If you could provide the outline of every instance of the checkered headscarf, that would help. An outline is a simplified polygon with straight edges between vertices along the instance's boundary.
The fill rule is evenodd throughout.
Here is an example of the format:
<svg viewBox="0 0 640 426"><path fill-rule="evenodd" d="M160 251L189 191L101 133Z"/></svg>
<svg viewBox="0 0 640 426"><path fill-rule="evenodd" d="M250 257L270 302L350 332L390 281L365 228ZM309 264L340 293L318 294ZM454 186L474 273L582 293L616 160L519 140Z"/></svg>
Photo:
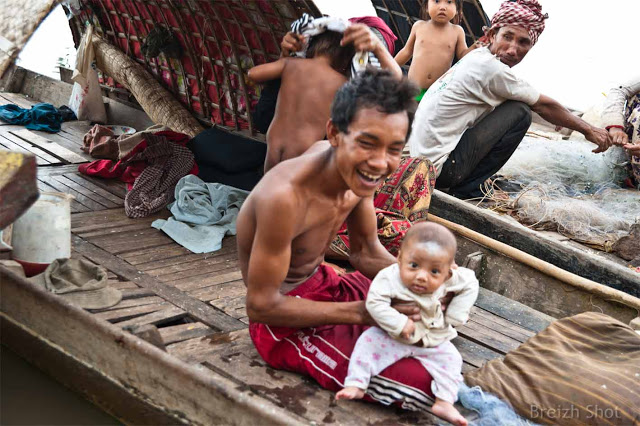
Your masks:
<svg viewBox="0 0 640 426"><path fill-rule="evenodd" d="M497 13L493 16L490 28L496 30L502 27L510 25L524 27L528 32L532 45L536 43L545 26L545 21L548 17L548 14L542 14L542 5L536 0L510 0L502 3ZM485 27L485 33L489 29Z"/></svg>

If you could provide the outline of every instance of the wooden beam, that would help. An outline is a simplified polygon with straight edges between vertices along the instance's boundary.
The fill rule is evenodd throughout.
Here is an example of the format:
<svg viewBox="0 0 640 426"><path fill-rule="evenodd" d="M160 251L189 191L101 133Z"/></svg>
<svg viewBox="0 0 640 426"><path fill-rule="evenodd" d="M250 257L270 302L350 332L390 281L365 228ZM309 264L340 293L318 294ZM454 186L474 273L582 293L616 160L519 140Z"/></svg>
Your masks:
<svg viewBox="0 0 640 426"><path fill-rule="evenodd" d="M244 323L188 295L174 287L163 283L140 271L132 265L89 242L75 235L71 237L74 250L94 262L113 272L117 275L133 282L140 286L148 289L176 306L180 307L195 319L217 330L228 332L246 328Z"/></svg>

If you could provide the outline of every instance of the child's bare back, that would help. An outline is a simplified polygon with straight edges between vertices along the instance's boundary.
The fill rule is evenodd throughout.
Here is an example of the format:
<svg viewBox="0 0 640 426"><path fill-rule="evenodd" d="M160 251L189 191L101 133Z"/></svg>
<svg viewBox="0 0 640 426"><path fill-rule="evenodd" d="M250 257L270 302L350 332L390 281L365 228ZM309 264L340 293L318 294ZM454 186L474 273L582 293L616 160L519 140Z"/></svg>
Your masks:
<svg viewBox="0 0 640 426"><path fill-rule="evenodd" d="M336 92L347 80L345 76L332 68L327 57L322 56L310 59L284 58L285 63L282 74L282 81L274 118L267 133L268 150L265 165L265 172L275 165L284 160L297 157L306 151L311 145L320 140L324 139L327 121L330 117L330 108Z"/></svg>

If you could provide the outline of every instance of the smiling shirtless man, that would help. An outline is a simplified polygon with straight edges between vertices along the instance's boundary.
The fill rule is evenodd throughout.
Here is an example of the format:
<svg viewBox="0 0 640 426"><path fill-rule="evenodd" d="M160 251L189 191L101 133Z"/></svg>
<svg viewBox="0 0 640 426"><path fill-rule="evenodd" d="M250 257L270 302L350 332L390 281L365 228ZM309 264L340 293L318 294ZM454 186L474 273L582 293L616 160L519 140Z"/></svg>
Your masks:
<svg viewBox="0 0 640 426"><path fill-rule="evenodd" d="M378 184L398 167L413 117L417 88L405 79L399 80L387 71L369 70L342 87L336 94L327 126L328 140L317 144L306 154L279 164L267 173L245 202L237 219L237 237L240 263L247 290L246 304L252 340L263 359L273 367L310 375L324 387L336 391L342 388L352 350L358 337L372 322L365 308L364 301L372 278L380 270L396 261L379 242L376 232L376 219L372 197ZM405 408L423 409L432 404L431 377L415 359L403 359L371 381L368 397L387 404L399 400ZM330 268L322 264L325 251L346 219L351 241L350 262L359 272L339 276ZM397 307L404 314L417 314L416 307Z"/></svg>

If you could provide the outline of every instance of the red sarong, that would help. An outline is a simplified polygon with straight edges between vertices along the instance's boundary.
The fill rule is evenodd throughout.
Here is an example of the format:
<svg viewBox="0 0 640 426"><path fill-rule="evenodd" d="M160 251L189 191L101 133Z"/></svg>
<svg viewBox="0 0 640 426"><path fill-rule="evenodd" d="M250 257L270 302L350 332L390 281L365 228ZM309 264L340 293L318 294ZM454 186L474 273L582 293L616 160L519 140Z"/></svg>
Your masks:
<svg viewBox="0 0 640 426"><path fill-rule="evenodd" d="M250 323L249 329L252 340L261 357L272 367L311 376L324 388L334 391L341 390L348 370L349 359L358 338L368 327L360 325L330 325L301 329L282 327L275 327L257 323ZM383 371L379 376L372 378L365 399L371 401L376 401L387 405L395 403L406 409L423 410L431 406L434 401L431 389L431 377L419 362L412 358L404 358ZM325 302L348 302L365 300L371 281L359 272L339 276L331 267L321 265L315 274L288 294L290 296Z"/></svg>

